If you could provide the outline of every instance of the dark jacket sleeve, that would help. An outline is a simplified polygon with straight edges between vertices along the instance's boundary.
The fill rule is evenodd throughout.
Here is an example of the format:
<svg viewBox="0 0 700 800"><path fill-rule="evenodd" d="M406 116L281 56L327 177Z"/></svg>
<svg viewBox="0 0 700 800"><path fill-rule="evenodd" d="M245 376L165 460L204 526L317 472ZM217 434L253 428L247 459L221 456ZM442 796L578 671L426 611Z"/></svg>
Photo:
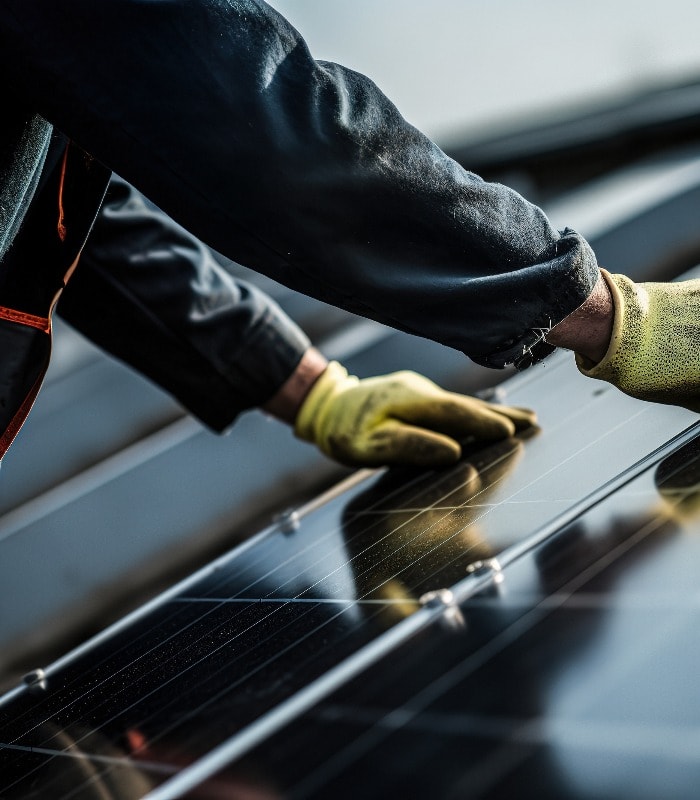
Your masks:
<svg viewBox="0 0 700 800"><path fill-rule="evenodd" d="M587 298L599 274L593 251L576 232L554 230L542 211L505 186L485 182L456 163L406 121L370 79L336 64L314 60L302 38L281 16L260 0L110 0L109 4L87 0L0 0L0 64L9 86L16 87L40 113L214 249L293 288L393 326L444 343L484 362L512 361Z"/></svg>
<svg viewBox="0 0 700 800"><path fill-rule="evenodd" d="M114 177L74 274L57 308L60 315L108 352L138 369L173 395L208 426L218 431L230 426L239 412L265 403L291 374L310 341L268 296L232 275L214 258L210 250L157 209L146 203L141 195L121 179Z"/></svg>

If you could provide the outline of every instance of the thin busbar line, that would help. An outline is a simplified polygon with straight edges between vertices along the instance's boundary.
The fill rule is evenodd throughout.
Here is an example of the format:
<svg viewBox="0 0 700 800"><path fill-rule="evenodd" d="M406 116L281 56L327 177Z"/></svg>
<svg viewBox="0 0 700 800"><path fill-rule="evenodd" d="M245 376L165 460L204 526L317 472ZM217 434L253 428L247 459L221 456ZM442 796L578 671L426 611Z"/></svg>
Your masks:
<svg viewBox="0 0 700 800"><path fill-rule="evenodd" d="M248 551L277 532L277 525L273 524L256 535L239 544L235 548L181 581L152 600L123 618L46 668L45 673L49 676L97 645L112 637L152 611L165 606L173 596L205 578L233 558L239 558ZM319 507L323 501L334 498L349 487L366 479L369 470L359 470L298 510L300 517ZM186 625L120 669L111 677L132 666L140 660L166 644L185 630L196 624L215 609L212 609ZM134 640L130 640L115 652L105 656L92 667L97 668L141 639L145 638L152 633L153 627L145 630ZM182 612L180 608L156 624L160 627L171 621ZM84 698L89 692L97 690L110 678L108 677L83 694L73 699L72 703ZM25 687L21 687L5 694L0 700L0 705L4 704ZM71 687L81 679L77 677L63 688ZM35 710L36 706L17 717L15 721ZM213 589L228 579L223 578ZM39 705L49 700L38 700ZM65 710L66 706L55 713Z"/></svg>
<svg viewBox="0 0 700 800"><path fill-rule="evenodd" d="M82 751L64 750L0 742L0 750L11 750L34 754L47 755L55 757L74 759L122 767L127 766L136 767L153 772L171 775L177 773L178 768L161 762L143 761L135 761L128 757L110 756L93 753L86 753Z"/></svg>
<svg viewBox="0 0 700 800"><path fill-rule="evenodd" d="M120 716L133 708L180 677L212 656L217 652L278 611L275 609L242 631L235 634L231 639L224 642L169 678L147 693L141 694L137 700L123 708L111 717L103 721L100 726L85 731L85 733L74 741L72 745L77 745L99 731L105 726L113 722ZM126 686L119 691L106 697L99 703L90 707L90 712L94 712L97 708L111 702L123 692L127 690ZM39 765L25 772L22 777L10 784L3 787L3 791L7 791L43 766ZM144 679L157 669L162 667L162 663L155 664L152 669L140 676L140 680ZM49 720L36 724L31 730L36 729ZM42 742L43 746L54 737L49 737ZM169 703L162 708L167 708L173 703ZM63 751L65 755L69 755L67 749ZM236 659L241 658L245 654L240 654ZM152 717L147 717L142 721L147 721ZM301 616L309 613L308 609ZM178 656L173 655L169 661ZM178 698L171 702L178 702ZM206 636L211 635L208 631ZM213 674L218 674L218 670ZM10 743L14 744L16 740Z"/></svg>
<svg viewBox="0 0 700 800"><path fill-rule="evenodd" d="M202 634L202 636L197 640L195 640L195 643L189 643L188 648L189 648L193 647L196 643L207 636L211 635L212 632L213 631L209 630ZM97 706L102 705L105 703L113 700L115 696L113 693L112 695L108 696L110 697L104 699L102 703ZM117 674L122 671L126 669L141 658L142 657L139 657L132 662L128 665L127 665L118 671ZM141 677L142 679L148 676L153 670L150 670L142 675ZM68 707L76 702L76 698L64 707L64 710ZM227 624L227 622L222 622L221 625L217 626L214 630L219 630L217 629ZM29 730L32 730L36 728L41 726L42 722L38 722L32 729ZM84 694L89 694L90 691L95 691L96 687L93 687L92 689L85 693ZM103 683L112 678L116 676L112 675L103 682ZM163 643L158 644L153 650L155 650L163 644ZM175 635L174 633L172 638L173 638L178 635L179 635L180 631L178 631ZM269 639L274 638L274 634L267 638ZM195 624L195 623L200 620L196 620L191 623L191 624ZM92 706L91 710L95 711L93 710L97 707L93 706ZM174 678L179 676L182 673L178 673L178 675L174 676ZM211 657L212 653L209 653L207 657ZM243 633L247 632L248 629L244 629ZM163 663L159 664L159 668L162 668L162 664ZM20 736L24 735L28 732L25 732L25 734L20 734ZM142 696L141 701L145 698ZM186 627L190 627L189 625ZM84 695L83 696L80 697L84 697ZM232 637L235 638L237 637ZM266 641L268 640L263 640ZM107 723L102 723L105 724Z"/></svg>
<svg viewBox="0 0 700 800"><path fill-rule="evenodd" d="M285 604L344 605L354 605L359 606L379 604L383 605L400 604L405 601L389 598L385 599L327 598L308 598L276 597L272 598L262 597L236 597L232 598L224 597L196 597L192 598L180 598L172 602L191 603L202 603L239 604L257 605L268 604Z"/></svg>
<svg viewBox="0 0 700 800"><path fill-rule="evenodd" d="M265 619L278 611L279 609L274 610L260 620L256 621L253 625L241 632L239 632L228 640L212 651L209 652L183 670L177 673L167 681L145 695L143 695L136 701L129 706L119 712L108 720L103 722L102 726L106 725L115 720L119 716L145 700L149 696L162 689L163 685L167 685L173 681L179 678L190 669L209 658L219 650L228 645L234 640L244 633L245 633L253 627L260 623ZM324 621L321 625L309 632L299 639L298 639L290 646L281 652L283 653L296 646L302 641L310 636L315 635L322 628L334 620L348 609L344 609L340 612L339 612L328 620ZM277 653L273 658L269 659L257 668L241 677L233 686L235 686L250 679L250 677L264 667L271 663L279 657L280 653ZM205 703L192 710L189 714L185 716L185 719L199 711L224 694L232 687L226 687L228 688L217 694L212 700ZM209 676L210 678L222 671L224 668L228 668L237 660L243 656L243 653L232 660ZM110 696L104 699L102 703L98 704L98 706L92 706L91 710L94 711L94 709L108 702L113 702L115 695L111 694ZM278 632L272 634L268 637L260 642L256 647L268 642L269 640L274 639ZM99 730L99 728L97 728L92 731L88 731L78 742L95 732ZM175 701L171 701L159 710L161 714L164 708L168 708ZM170 726L170 727L161 731L161 736L168 732L175 726ZM370 593L381 586L383 582L367 592ZM140 677L142 678L147 677L153 670L151 670ZM228 623L224 622L213 630L216 630ZM208 631L202 636L210 636L212 631ZM292 622L290 622L281 629L282 630L292 624ZM317 582L318 583L326 579L330 576L326 576ZM506 454L500 458L504 458L510 454ZM162 663L157 666L162 669ZM159 735L155 740L161 738ZM491 464L492 467L497 461ZM191 642L188 649L192 646ZM317 584L313 584L311 588ZM308 591L307 587L304 591ZM175 657L173 655L170 660ZM179 720L177 724L181 724ZM122 689L123 692L126 689ZM299 620L294 620L295 622ZM31 770L29 774L31 774Z"/></svg>

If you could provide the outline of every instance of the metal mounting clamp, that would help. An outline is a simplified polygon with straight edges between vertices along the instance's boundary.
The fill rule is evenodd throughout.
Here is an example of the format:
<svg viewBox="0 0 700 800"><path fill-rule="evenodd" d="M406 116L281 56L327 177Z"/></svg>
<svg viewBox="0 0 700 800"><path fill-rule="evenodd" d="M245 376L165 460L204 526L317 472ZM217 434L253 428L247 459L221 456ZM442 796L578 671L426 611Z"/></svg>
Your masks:
<svg viewBox="0 0 700 800"><path fill-rule="evenodd" d="M420 604L426 608L442 610L441 619L450 629L461 629L466 626L466 622L462 613L451 590L445 588L426 592L419 599Z"/></svg>
<svg viewBox="0 0 700 800"><path fill-rule="evenodd" d="M490 576L491 582L495 585L500 585L504 580L503 570L498 559L494 557L488 559L480 560L473 562L467 566L466 571L468 575L473 575L479 577Z"/></svg>
<svg viewBox="0 0 700 800"><path fill-rule="evenodd" d="M296 509L288 509L274 516L273 520L279 531L284 534L290 534L296 531L300 526L300 515Z"/></svg>
<svg viewBox="0 0 700 800"><path fill-rule="evenodd" d="M23 676L22 681L27 687L29 691L34 693L38 692L42 692L46 690L48 685L46 675L44 669L38 668L28 673Z"/></svg>

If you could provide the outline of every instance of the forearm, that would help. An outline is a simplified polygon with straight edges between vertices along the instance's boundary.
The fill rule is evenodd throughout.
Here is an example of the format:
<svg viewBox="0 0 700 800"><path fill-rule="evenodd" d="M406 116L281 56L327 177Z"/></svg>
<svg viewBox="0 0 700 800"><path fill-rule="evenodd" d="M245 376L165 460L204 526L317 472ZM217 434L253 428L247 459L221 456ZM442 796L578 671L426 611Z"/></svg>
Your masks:
<svg viewBox="0 0 700 800"><path fill-rule="evenodd" d="M608 348L612 334L614 318L614 307L609 287L601 274L591 294L581 306L550 330L546 337L548 342L558 347L569 349L584 357L592 363L596 363L602 359Z"/></svg>
<svg viewBox="0 0 700 800"><path fill-rule="evenodd" d="M148 208L141 196L121 180L115 178L83 252L80 264L59 305L60 314L102 348L139 370L176 398L206 424L219 431L227 428L241 411L263 405L292 374L310 345L307 337L268 296L225 271L208 249L160 211Z"/></svg>
<svg viewBox="0 0 700 800"><path fill-rule="evenodd" d="M327 359L315 348L310 347L304 354L294 371L270 400L263 404L262 409L273 416L288 424L293 425L300 408L312 387L328 365Z"/></svg>

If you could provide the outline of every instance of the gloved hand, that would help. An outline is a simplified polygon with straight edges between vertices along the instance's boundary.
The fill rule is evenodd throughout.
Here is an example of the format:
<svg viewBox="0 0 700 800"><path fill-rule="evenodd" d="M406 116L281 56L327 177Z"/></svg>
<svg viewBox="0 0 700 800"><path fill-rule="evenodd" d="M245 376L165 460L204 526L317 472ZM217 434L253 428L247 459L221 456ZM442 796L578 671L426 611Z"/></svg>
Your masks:
<svg viewBox="0 0 700 800"><path fill-rule="evenodd" d="M300 438L316 444L325 454L344 464L355 466L373 466L397 464L425 467L449 465L459 459L462 450L457 439L470 438L477 441L492 441L509 437L517 430L532 426L537 418L530 410L490 404L479 399L445 391L428 379L411 371L403 371L362 380L352 375L338 362L331 362L315 383L301 406L295 421L295 433Z"/></svg>
<svg viewBox="0 0 700 800"><path fill-rule="evenodd" d="M700 411L700 280L691 280L674 283L635 283L623 275L612 275L604 270L600 270L611 291L614 307L613 332L608 350L600 362L594 364L580 354L576 356L577 366L584 375L610 382L627 394L645 400L682 406L696 412Z"/></svg>

